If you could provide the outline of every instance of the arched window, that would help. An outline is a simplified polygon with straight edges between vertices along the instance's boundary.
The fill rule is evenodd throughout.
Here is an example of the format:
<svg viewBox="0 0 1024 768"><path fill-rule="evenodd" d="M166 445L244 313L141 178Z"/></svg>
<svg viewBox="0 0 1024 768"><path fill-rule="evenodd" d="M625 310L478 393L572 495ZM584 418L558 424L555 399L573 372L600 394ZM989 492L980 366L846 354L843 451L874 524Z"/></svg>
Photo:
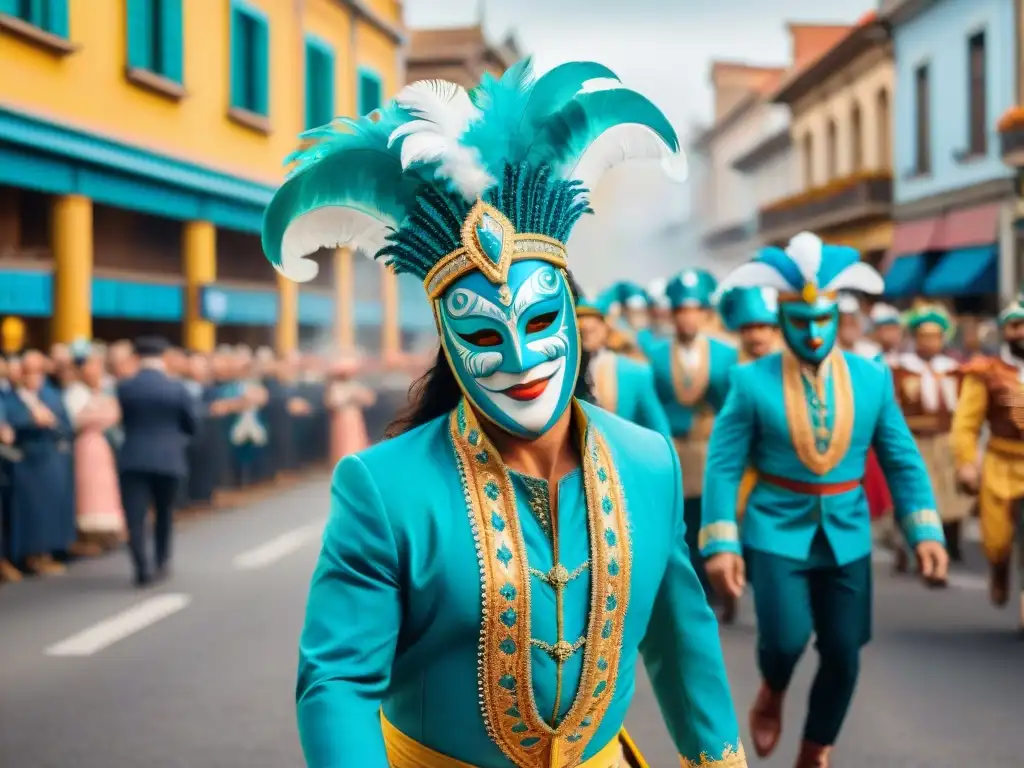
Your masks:
<svg viewBox="0 0 1024 768"><path fill-rule="evenodd" d="M862 117L859 103L854 103L852 108L850 122L851 160L852 172L856 173L862 171L864 166L863 135Z"/></svg>
<svg viewBox="0 0 1024 768"><path fill-rule="evenodd" d="M882 169L888 169L892 168L891 149L891 127L889 115L890 109L889 95L887 89L881 88L876 97L876 126L878 146L878 166Z"/></svg>
<svg viewBox="0 0 1024 768"><path fill-rule="evenodd" d="M834 120L830 119L827 126L826 161L826 168L827 176L826 181L830 181L836 178L838 174L838 167L837 127Z"/></svg>
<svg viewBox="0 0 1024 768"><path fill-rule="evenodd" d="M810 189L814 186L813 159L813 153L814 149L813 142L813 136L809 130L805 135L803 141L803 185L805 189Z"/></svg>

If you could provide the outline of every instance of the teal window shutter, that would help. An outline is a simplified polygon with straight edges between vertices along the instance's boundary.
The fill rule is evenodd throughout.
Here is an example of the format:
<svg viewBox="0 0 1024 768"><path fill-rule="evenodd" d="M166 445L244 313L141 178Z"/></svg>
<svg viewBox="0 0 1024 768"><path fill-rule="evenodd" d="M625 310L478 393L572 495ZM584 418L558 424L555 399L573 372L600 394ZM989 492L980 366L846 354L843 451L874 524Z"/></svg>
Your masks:
<svg viewBox="0 0 1024 768"><path fill-rule="evenodd" d="M244 108L246 99L246 62L248 57L246 51L245 18L240 10L236 7L232 7L230 21L230 102L232 107Z"/></svg>
<svg viewBox="0 0 1024 768"><path fill-rule="evenodd" d="M183 83L183 13L182 0L157 0L159 11L158 25L160 36L160 52L161 58L159 62L160 74L178 83Z"/></svg>
<svg viewBox="0 0 1024 768"><path fill-rule="evenodd" d="M260 115L267 116L269 112L269 58L270 54L269 45L269 25L267 19L254 17L253 32L253 75L255 79L254 86L254 102L250 109Z"/></svg>
<svg viewBox="0 0 1024 768"><path fill-rule="evenodd" d="M153 18L153 0L127 0L126 4L127 18L127 48L128 64L130 68L151 70L153 66L153 41L154 37Z"/></svg>
<svg viewBox="0 0 1024 768"><path fill-rule="evenodd" d="M376 73L364 68L359 69L358 92L359 114L365 116L381 107L382 87L380 78Z"/></svg>
<svg viewBox="0 0 1024 768"><path fill-rule="evenodd" d="M48 0L47 5L47 16L45 20L44 28L52 34L65 38L69 37L69 17L68 0Z"/></svg>
<svg viewBox="0 0 1024 768"><path fill-rule="evenodd" d="M335 58L333 50L327 43L309 37L306 42L306 86L305 90L306 100L305 109L307 129L325 125L333 120L335 104Z"/></svg>
<svg viewBox="0 0 1024 768"><path fill-rule="evenodd" d="M313 42L307 39L305 47L305 125L307 129L318 127L317 117L318 81L319 73L317 69L318 62L317 51Z"/></svg>
<svg viewBox="0 0 1024 768"><path fill-rule="evenodd" d="M0 0L0 13L18 17L19 15L18 0Z"/></svg>

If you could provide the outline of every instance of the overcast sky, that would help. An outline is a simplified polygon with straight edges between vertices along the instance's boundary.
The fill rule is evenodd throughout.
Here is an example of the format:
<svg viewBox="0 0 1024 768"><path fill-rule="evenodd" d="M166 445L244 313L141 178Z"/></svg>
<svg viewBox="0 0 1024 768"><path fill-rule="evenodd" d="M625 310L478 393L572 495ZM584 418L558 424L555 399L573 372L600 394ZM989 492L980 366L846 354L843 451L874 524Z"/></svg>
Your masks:
<svg viewBox="0 0 1024 768"><path fill-rule="evenodd" d="M515 30L524 51L533 54L537 68L543 70L564 61L597 60L615 70L625 84L650 96L671 118L680 132L685 133L692 121L705 121L712 110L707 68L713 58L785 65L790 55L786 21L851 22L878 5L878 0L485 0L406 0L406 20L411 27L464 25L475 22L483 6L486 30L495 39Z"/></svg>
<svg viewBox="0 0 1024 768"><path fill-rule="evenodd" d="M458 26L476 23L482 6L486 31L495 41L514 31L524 52L534 55L535 67L541 71L568 60L596 60L612 68L626 85L647 95L670 117L682 139L694 124L707 123L711 110L709 63L716 58L783 67L791 57L787 21L851 23L878 4L878 0L485 0L405 0L406 20L410 27ZM574 271L588 293L623 276L626 262L632 279L647 280L669 274L699 259L696 225L685 225L691 185L673 185L648 169L634 168L615 174L595 192L595 215L578 225L570 242L570 252L586 254L574 260Z"/></svg>

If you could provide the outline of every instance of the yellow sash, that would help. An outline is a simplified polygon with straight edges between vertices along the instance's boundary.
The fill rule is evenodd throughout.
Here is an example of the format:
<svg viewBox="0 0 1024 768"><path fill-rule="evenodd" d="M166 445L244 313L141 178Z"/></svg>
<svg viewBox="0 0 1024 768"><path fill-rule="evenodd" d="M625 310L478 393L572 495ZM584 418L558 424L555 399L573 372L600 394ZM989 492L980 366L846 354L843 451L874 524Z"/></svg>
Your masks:
<svg viewBox="0 0 1024 768"><path fill-rule="evenodd" d="M381 711L381 725L388 758L391 768L475 768L470 764L441 754L419 743L402 733L389 722L385 715ZM623 758L623 749L619 739L615 739L595 755L579 764L578 768L619 768L624 765ZM536 768L548 768L548 764L542 765L538 764ZM550 763L554 767L558 763Z"/></svg>

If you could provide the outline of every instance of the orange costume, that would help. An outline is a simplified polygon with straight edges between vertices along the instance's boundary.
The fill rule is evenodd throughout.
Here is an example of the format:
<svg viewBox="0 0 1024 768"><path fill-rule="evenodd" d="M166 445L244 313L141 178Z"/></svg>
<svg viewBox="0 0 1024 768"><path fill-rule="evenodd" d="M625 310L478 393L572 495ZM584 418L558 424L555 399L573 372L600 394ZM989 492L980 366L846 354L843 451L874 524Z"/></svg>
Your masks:
<svg viewBox="0 0 1024 768"><path fill-rule="evenodd" d="M982 459L978 501L983 550L992 567L992 600L999 605L1005 603L1009 596L1009 566L1012 555L1015 533L1024 503L1024 376L1024 364L1005 352L999 357L978 357L964 366L962 390L952 425L951 440L957 468L978 464L979 442L983 426L988 423L990 434ZM1021 622L1024 627L1024 593L1021 599Z"/></svg>

